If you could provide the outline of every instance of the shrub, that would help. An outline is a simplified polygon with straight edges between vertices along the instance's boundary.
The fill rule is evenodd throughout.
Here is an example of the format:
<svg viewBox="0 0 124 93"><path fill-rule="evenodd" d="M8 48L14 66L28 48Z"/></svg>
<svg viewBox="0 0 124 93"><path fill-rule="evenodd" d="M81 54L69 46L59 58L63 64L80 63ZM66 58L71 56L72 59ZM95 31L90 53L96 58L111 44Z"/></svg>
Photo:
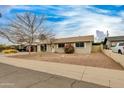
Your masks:
<svg viewBox="0 0 124 93"><path fill-rule="evenodd" d="M74 53L74 47L70 44L66 44L64 48L64 52L68 54L70 54Z"/></svg>
<svg viewBox="0 0 124 93"><path fill-rule="evenodd" d="M11 47L9 46L4 45L0 45L0 52L2 52L2 51L7 49L11 49Z"/></svg>
<svg viewBox="0 0 124 93"><path fill-rule="evenodd" d="M2 51L2 53L7 54L13 53L17 53L18 51L14 49L6 49Z"/></svg>
<svg viewBox="0 0 124 93"><path fill-rule="evenodd" d="M1 53L3 49L4 51L5 47L4 45L0 45L0 51Z"/></svg>

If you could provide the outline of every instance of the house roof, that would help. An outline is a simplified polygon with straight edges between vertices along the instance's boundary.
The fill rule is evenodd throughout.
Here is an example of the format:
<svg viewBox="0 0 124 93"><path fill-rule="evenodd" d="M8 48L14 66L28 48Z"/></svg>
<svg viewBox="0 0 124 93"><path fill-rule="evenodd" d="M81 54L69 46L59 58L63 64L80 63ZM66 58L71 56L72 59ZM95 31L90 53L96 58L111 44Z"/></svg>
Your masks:
<svg viewBox="0 0 124 93"><path fill-rule="evenodd" d="M50 39L46 39L41 41L37 39L37 40L33 43L37 45L38 44L50 44L51 42L51 40Z"/></svg>
<svg viewBox="0 0 124 93"><path fill-rule="evenodd" d="M94 40L94 36L92 35L88 35L90 36L83 36L73 37L63 38L55 39L53 43L64 43L77 42L83 42L81 41L85 42L89 42L89 41L93 42Z"/></svg>
<svg viewBox="0 0 124 93"><path fill-rule="evenodd" d="M112 41L124 41L124 36L116 36L112 37L107 37L107 40Z"/></svg>

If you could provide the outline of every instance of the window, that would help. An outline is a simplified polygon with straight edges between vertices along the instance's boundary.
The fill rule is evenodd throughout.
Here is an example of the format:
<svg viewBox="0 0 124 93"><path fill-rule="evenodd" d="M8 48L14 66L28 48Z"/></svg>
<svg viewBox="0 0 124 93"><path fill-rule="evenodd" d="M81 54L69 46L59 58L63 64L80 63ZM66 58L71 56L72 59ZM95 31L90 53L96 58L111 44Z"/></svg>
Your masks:
<svg viewBox="0 0 124 93"><path fill-rule="evenodd" d="M124 43L119 43L119 46L124 46Z"/></svg>
<svg viewBox="0 0 124 93"><path fill-rule="evenodd" d="M84 47L84 42L77 42L76 45L76 47Z"/></svg>
<svg viewBox="0 0 124 93"><path fill-rule="evenodd" d="M65 44L64 43L60 43L59 45L58 43L58 48L64 48Z"/></svg>

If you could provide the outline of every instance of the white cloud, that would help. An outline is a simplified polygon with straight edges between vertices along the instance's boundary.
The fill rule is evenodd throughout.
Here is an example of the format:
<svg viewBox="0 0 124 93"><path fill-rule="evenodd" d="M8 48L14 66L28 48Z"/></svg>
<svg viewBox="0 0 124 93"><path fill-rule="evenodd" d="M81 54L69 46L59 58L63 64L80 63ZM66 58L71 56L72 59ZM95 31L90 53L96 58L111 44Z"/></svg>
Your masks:
<svg viewBox="0 0 124 93"><path fill-rule="evenodd" d="M57 16L53 17L55 16L48 15L48 17L53 18L51 17L58 18L62 16L66 17L66 19L62 21L52 22L50 21L49 20L47 25L50 25L52 27L56 34L56 38L57 37L61 38L59 37L77 36L86 35L90 35L92 34L96 36L96 30L99 30L104 32L105 34L108 29L110 35L112 36L119 35L124 35L124 10L120 12L117 12L117 15L119 16L113 16L107 15L111 13L111 10L107 10L96 8L92 6L77 6L73 5L75 6L40 6L42 7L37 6L33 7L25 6L6 6L6 13L8 10L8 12L12 9L22 9L29 10L38 9L42 11L47 11L57 15ZM94 11L90 11L90 9L92 10ZM117 7L119 7L118 5Z"/></svg>
<svg viewBox="0 0 124 93"><path fill-rule="evenodd" d="M120 16L124 18L124 11L121 11L119 14Z"/></svg>
<svg viewBox="0 0 124 93"><path fill-rule="evenodd" d="M123 17L121 16L110 16L106 14L107 15L103 14L100 14L104 12L105 13L110 13L110 11L106 10L96 9L97 12L99 11L99 13L98 13L87 10L87 6L85 7L86 6L81 7L83 6L70 6L73 7L69 10L65 12L61 12L59 15L65 16L69 18L65 20L60 22L55 23L56 25L56 27L55 27L58 32L59 36L63 37L68 36L72 36L85 35L92 34L96 36L96 30L99 30L104 32L105 34L108 29L110 35L112 36L113 35L124 35L124 27L122 23L123 19Z"/></svg>
<svg viewBox="0 0 124 93"><path fill-rule="evenodd" d="M102 9L91 6L87 6L86 8L88 9L92 9L91 10L96 12L99 13L106 13L104 14L109 13L112 11L108 10Z"/></svg>

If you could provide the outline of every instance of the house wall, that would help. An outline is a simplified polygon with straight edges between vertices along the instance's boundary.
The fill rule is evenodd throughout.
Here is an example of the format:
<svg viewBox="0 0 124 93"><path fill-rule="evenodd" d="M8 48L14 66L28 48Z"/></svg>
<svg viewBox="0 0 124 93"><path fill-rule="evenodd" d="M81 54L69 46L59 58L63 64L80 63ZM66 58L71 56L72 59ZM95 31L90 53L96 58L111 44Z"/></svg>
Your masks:
<svg viewBox="0 0 124 93"><path fill-rule="evenodd" d="M64 48L58 48L58 44L54 44L54 49L56 53L64 53Z"/></svg>
<svg viewBox="0 0 124 93"><path fill-rule="evenodd" d="M80 48L75 47L75 53L88 54L90 54L92 49L92 42L85 42L85 46L84 47L80 47Z"/></svg>
<svg viewBox="0 0 124 93"><path fill-rule="evenodd" d="M92 50L92 42L84 42L84 47L77 47L76 48L75 43L70 43L74 46L75 52L75 53L84 54L90 54ZM64 53L64 48L58 48L58 44L51 44L53 45L47 44L47 47L46 52L53 52L60 53ZM37 45L37 52L41 52L40 45Z"/></svg>
<svg viewBox="0 0 124 93"><path fill-rule="evenodd" d="M49 52L52 52L52 48L50 44L47 44L47 50L45 51Z"/></svg>
<svg viewBox="0 0 124 93"><path fill-rule="evenodd" d="M37 45L37 52L41 52L41 48L40 45L41 44Z"/></svg>
<svg viewBox="0 0 124 93"><path fill-rule="evenodd" d="M83 47L75 47L75 43L70 43L74 46L75 50L75 53L86 54L90 54L92 49L92 42L84 42L85 46ZM55 52L60 53L64 53L64 48L58 48L58 44L56 44L54 45L55 49Z"/></svg>
<svg viewBox="0 0 124 93"><path fill-rule="evenodd" d="M48 44L46 46L46 52L51 52L51 46L52 45ZM41 52L41 44L40 44L38 45L37 46L37 52Z"/></svg>

